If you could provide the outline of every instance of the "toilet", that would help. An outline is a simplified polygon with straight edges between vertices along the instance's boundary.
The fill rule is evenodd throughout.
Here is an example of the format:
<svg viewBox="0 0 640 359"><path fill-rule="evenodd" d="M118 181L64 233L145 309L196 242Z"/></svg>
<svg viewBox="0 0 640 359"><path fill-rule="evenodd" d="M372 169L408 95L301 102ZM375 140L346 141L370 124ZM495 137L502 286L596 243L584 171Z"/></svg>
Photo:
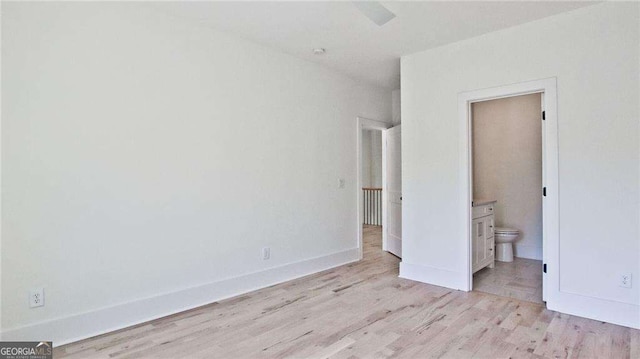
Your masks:
<svg viewBox="0 0 640 359"><path fill-rule="evenodd" d="M513 243L518 237L520 233L519 230L511 228L505 227L496 227L494 233L495 240L496 246L496 253L495 260L503 262L513 262Z"/></svg>

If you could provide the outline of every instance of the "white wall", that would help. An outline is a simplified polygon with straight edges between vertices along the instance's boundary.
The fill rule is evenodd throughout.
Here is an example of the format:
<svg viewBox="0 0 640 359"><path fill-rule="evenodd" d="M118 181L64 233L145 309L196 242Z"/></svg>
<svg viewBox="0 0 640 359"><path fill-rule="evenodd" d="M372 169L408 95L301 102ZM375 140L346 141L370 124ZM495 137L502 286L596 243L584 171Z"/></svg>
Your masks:
<svg viewBox="0 0 640 359"><path fill-rule="evenodd" d="M382 142L381 131L377 130L363 130L362 145L362 177L363 187L376 187L378 188L382 186Z"/></svg>
<svg viewBox="0 0 640 359"><path fill-rule="evenodd" d="M371 160L371 184L373 187L380 188L382 187L382 131L377 131L371 130L371 151L372 155Z"/></svg>
<svg viewBox="0 0 640 359"><path fill-rule="evenodd" d="M519 257L541 260L543 256L542 239L542 144L541 93L480 102L472 104L473 158L473 199L493 199L497 201L494 207L496 226L516 228L521 232L514 245L515 255Z"/></svg>
<svg viewBox="0 0 640 359"><path fill-rule="evenodd" d="M460 137L457 99L461 92L557 76L559 137L560 269L560 292L563 299L556 310L640 328L640 161L639 152L640 84L639 77L640 11L638 3L603 3L408 56L402 58L403 172L403 259L400 275L455 288L462 288L467 279L463 209L460 205ZM624 272L633 273L634 287L630 289L618 287L619 274Z"/></svg>
<svg viewBox="0 0 640 359"><path fill-rule="evenodd" d="M390 121L390 92L360 84L311 63L171 17L157 14L141 5L110 3L4 3L2 17L2 206L2 319L6 339L55 340L57 344L191 307L357 259L356 206L356 116ZM45 286L46 306L29 310L26 299L29 288ZM271 260L261 261L261 247L271 247ZM346 188L338 189L338 178L346 178Z"/></svg>
<svg viewBox="0 0 640 359"><path fill-rule="evenodd" d="M371 173L372 161L371 134L371 130L362 129L362 133L361 146L362 146L361 151L362 156L361 160L362 172L362 187L371 187Z"/></svg>
<svg viewBox="0 0 640 359"><path fill-rule="evenodd" d="M397 89L392 91L392 121L394 125L397 125L401 123L401 89Z"/></svg>

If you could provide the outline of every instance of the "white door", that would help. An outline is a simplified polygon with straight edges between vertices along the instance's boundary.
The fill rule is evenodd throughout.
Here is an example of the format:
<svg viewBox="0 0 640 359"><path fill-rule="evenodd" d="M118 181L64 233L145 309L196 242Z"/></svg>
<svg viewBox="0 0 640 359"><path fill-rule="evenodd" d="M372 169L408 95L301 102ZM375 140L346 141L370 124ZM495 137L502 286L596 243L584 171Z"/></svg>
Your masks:
<svg viewBox="0 0 640 359"><path fill-rule="evenodd" d="M401 171L401 126L399 125L383 131L383 137L385 148L385 157L384 166L385 176L383 176L383 193L387 203L386 210L386 224L383 229L383 248L398 257L402 257L402 247L401 243L402 235L402 194Z"/></svg>
<svg viewBox="0 0 640 359"><path fill-rule="evenodd" d="M544 242L547 237L546 232L547 228L546 227L547 220L546 218L547 210L545 207L547 202L545 198L546 194L546 168L545 164L547 163L546 154L546 150L547 146L546 141L546 130L545 126L546 122L545 117L545 93L541 93L541 115L542 119L541 123L542 149L542 181L541 186L543 187L542 208L543 222L542 220L543 245L542 243L543 251L543 265L548 262L547 255L547 244ZM543 280L542 287L542 298L543 302L547 302L547 276L543 266L543 271L542 276Z"/></svg>

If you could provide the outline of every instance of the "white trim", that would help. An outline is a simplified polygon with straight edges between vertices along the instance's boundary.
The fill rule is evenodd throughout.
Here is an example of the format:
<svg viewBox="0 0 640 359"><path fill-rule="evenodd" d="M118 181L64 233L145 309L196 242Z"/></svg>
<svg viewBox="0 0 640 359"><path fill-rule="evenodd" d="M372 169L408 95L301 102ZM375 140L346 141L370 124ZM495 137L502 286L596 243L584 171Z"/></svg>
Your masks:
<svg viewBox="0 0 640 359"><path fill-rule="evenodd" d="M460 290L465 290L466 282L460 274L459 272L452 271L440 268L408 263L402 260L399 267L399 277L420 282Z"/></svg>
<svg viewBox="0 0 640 359"><path fill-rule="evenodd" d="M463 290L472 291L473 281L471 263L471 242L470 237L472 180L470 167L471 163L471 152L470 147L471 129L470 125L471 113L470 108L472 103L489 100L538 93L543 93L546 116L544 130L545 143L543 149L544 157L543 161L544 171L543 186L547 187L547 196L543 198L543 235L544 261L547 265L547 273L543 278L543 284L548 305L554 305L560 292L559 281L559 198L558 194L559 182L558 155L557 108L556 77L491 88L464 92L458 95L459 120L460 132L460 165L459 170L461 175L460 202L460 207L463 212L461 218L465 218L464 229L466 248L465 264L467 276L466 284Z"/></svg>
<svg viewBox="0 0 640 359"><path fill-rule="evenodd" d="M362 131L366 129L379 130L385 130L393 126L391 123L373 120L361 117L357 117L356 125L357 147L356 151L357 155L357 184L356 188L357 194L356 196L357 200L357 246L359 250L359 259L363 259L363 231L362 227L363 209L362 184ZM384 160L386 157L386 146L384 140L382 149L383 157L383 172L382 176L383 180L383 189L386 182L386 178ZM383 199L382 203L383 219L383 228L387 227L386 226L384 214L386 212L385 191L383 190ZM385 238L383 233L383 243Z"/></svg>
<svg viewBox="0 0 640 359"><path fill-rule="evenodd" d="M542 148L541 159L543 164L542 169L542 179L543 181L542 186L544 187L546 184L547 169L545 165L543 165L547 163L546 154L546 148L547 144L546 139L546 120L541 121L541 144ZM547 302L547 286L546 277L543 273L542 292L542 298L543 302ZM539 259L543 261L546 257L544 242L544 216L543 218L543 239L542 248L540 248L541 253ZM544 95L540 96L540 105L542 110L545 111L545 96ZM545 206L546 203L543 196L542 207L542 211L543 217L546 210ZM521 250L516 244L516 253Z"/></svg>
<svg viewBox="0 0 640 359"><path fill-rule="evenodd" d="M582 317L637 329L640 329L640 305L592 297L583 295L560 291L559 295L552 301L547 301L547 309Z"/></svg>
<svg viewBox="0 0 640 359"><path fill-rule="evenodd" d="M387 131L383 130L381 135L382 143L382 189L383 187L382 194L382 251L389 251L387 230L388 226L388 218L387 207L388 205L387 182Z"/></svg>
<svg viewBox="0 0 640 359"><path fill-rule="evenodd" d="M205 305L228 298L308 275L353 262L358 260L359 250L355 248L348 250L272 268L265 270L160 295L133 301L78 314L6 330L3 333L3 341L28 341L51 340L58 346L121 329Z"/></svg>

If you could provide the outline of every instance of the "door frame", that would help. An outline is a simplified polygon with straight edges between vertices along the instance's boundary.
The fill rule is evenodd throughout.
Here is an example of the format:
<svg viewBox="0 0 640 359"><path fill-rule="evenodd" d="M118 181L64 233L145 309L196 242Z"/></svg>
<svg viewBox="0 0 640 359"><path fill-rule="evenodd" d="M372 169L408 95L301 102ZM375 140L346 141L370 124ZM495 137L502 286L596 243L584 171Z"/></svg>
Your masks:
<svg viewBox="0 0 640 359"><path fill-rule="evenodd" d="M383 131L389 128L393 127L393 123L374 120L362 117L357 117L356 125L357 139L357 184L356 188L357 208L357 217L356 221L357 225L357 245L359 252L359 260L363 259L363 228L362 218L364 210L363 205L362 182L362 134L363 130L378 130ZM386 191L382 190L382 208L383 218L382 223L384 229L386 225ZM384 172L384 165L386 158L386 147L383 140L382 153L383 171L382 176L384 185L386 175ZM386 249L386 246L383 239L383 249ZM383 230L383 238L385 236Z"/></svg>
<svg viewBox="0 0 640 359"><path fill-rule="evenodd" d="M557 79L554 77L490 88L463 92L458 95L458 104L460 139L460 166L459 170L461 174L460 189L460 207L463 211L462 218L465 218L464 227L467 277L465 291L472 291L473 285L471 235L473 173L472 172L472 154L471 107L472 103L537 93L542 93L542 111L545 111L545 119L541 121L543 142L542 147L542 158L543 172L542 186L546 188L547 195L543 199L543 262L547 268L547 272L543 274L543 299L548 305L557 300L559 292L559 181L557 95Z"/></svg>

